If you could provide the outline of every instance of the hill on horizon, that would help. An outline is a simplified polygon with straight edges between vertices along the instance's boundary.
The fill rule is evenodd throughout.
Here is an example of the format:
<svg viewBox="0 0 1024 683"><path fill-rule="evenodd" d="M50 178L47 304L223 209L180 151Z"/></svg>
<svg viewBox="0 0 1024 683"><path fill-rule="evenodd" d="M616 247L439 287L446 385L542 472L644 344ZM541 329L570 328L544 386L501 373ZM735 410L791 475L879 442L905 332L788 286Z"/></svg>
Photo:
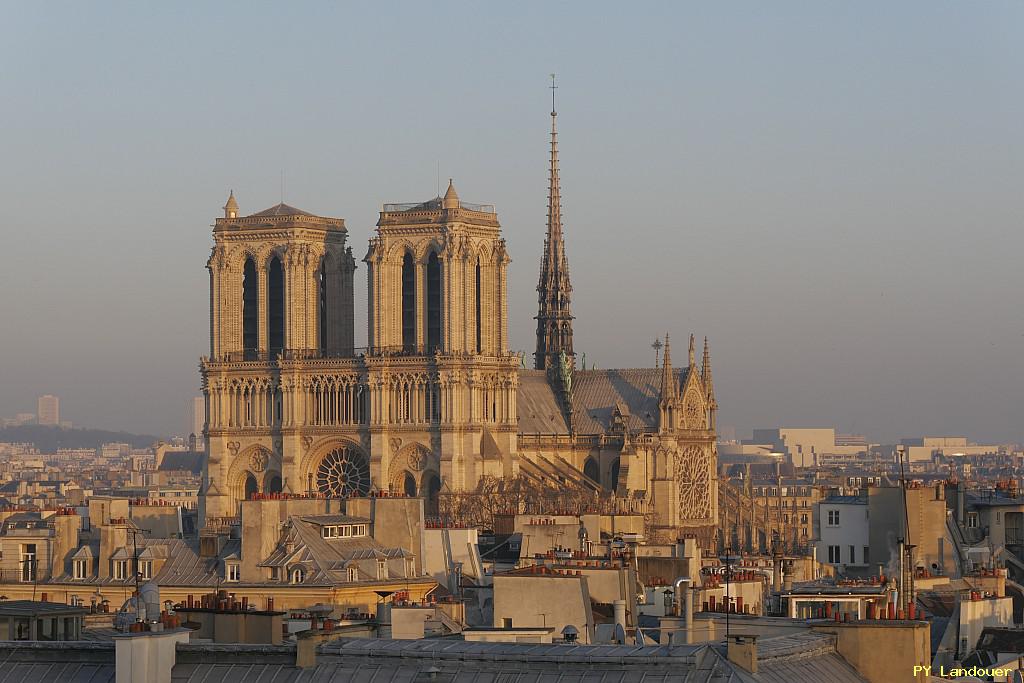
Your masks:
<svg viewBox="0 0 1024 683"><path fill-rule="evenodd" d="M15 443L33 443L42 453L52 453L61 448L99 448L102 444L115 442L131 444L133 448L148 448L162 439L155 436L112 431L80 428L64 429L54 426L32 425L21 425L0 428L0 442Z"/></svg>

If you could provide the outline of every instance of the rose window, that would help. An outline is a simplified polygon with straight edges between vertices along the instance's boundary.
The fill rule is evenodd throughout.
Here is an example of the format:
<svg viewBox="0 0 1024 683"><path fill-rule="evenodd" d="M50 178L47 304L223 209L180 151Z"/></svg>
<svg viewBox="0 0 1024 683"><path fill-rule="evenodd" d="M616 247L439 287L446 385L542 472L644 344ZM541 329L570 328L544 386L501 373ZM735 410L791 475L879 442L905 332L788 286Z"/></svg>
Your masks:
<svg viewBox="0 0 1024 683"><path fill-rule="evenodd" d="M358 451L348 447L342 447L331 451L321 461L316 472L316 487L319 492L328 496L341 497L368 494L371 484L370 478L369 465L365 457Z"/></svg>
<svg viewBox="0 0 1024 683"><path fill-rule="evenodd" d="M711 511L709 465L706 450L698 446L690 446L681 453L677 454L675 460L675 476L679 493L680 516L685 520L701 519L710 517Z"/></svg>

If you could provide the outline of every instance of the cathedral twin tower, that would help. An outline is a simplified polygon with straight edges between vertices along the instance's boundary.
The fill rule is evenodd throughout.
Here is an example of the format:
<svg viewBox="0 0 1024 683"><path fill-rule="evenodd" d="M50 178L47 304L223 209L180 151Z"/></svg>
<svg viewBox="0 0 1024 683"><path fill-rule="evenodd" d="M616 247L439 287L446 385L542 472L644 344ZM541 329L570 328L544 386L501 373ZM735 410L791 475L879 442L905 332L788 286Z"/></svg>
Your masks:
<svg viewBox="0 0 1024 683"><path fill-rule="evenodd" d="M548 219L539 283L535 370L521 370L522 358L508 350L507 269L510 262L494 207L463 202L450 182L445 195L417 204L384 204L366 255L368 290L367 348L355 349L353 313L355 261L344 220L317 216L283 204L243 217L232 192L213 230L215 244L210 259L210 355L202 359L201 370L206 404L206 462L200 508L204 524L236 516L239 502L259 492L351 496L382 490L423 497L429 511L436 511L440 490L473 491L482 479L542 474L553 462L597 491L626 495L633 490L647 491L654 506L658 479L673 480L671 459L678 446L677 424L667 424L660 403L677 401L698 373L651 369L627 371L615 381L604 373L575 370L570 304L571 288L563 238L555 118L552 110ZM701 525L711 522L718 501L713 489L713 433L705 420L688 437L704 449L694 482L708 502L697 511L681 509L678 485L661 493L665 525L678 527L684 516ZM653 441L638 451L633 438L646 432L672 433L672 452L662 448L660 471ZM710 420L709 386L691 392ZM630 410L642 411L643 419L631 421ZM649 460L630 470L630 458Z"/></svg>

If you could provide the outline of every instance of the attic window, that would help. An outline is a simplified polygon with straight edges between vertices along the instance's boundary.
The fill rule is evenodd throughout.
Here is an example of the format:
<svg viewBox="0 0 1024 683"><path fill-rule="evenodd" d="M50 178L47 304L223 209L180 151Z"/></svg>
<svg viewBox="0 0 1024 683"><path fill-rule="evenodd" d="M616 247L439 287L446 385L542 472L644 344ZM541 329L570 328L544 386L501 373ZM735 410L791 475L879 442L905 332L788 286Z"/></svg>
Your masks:
<svg viewBox="0 0 1024 683"><path fill-rule="evenodd" d="M343 538L359 534L352 534L352 525L330 525L321 528L321 533L323 538Z"/></svg>
<svg viewBox="0 0 1024 683"><path fill-rule="evenodd" d="M82 559L77 559L73 561L73 579L80 580L87 578L88 568L88 560Z"/></svg>
<svg viewBox="0 0 1024 683"><path fill-rule="evenodd" d="M306 578L306 571L302 568L294 568L291 573L291 583L296 584L303 583Z"/></svg>
<svg viewBox="0 0 1024 683"><path fill-rule="evenodd" d="M351 536L367 536L367 525L363 524L359 524L351 526Z"/></svg>

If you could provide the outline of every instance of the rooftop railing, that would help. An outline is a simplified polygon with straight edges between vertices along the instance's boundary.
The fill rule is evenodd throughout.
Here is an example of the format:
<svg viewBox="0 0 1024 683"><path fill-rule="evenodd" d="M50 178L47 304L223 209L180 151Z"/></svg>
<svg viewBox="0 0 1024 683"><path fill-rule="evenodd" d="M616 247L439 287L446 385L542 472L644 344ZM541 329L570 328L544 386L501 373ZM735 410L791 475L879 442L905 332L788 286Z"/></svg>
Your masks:
<svg viewBox="0 0 1024 683"><path fill-rule="evenodd" d="M387 213L414 211L425 211L438 210L442 208L441 200L436 199L425 202L413 203L387 203L383 205L382 212ZM492 214L496 213L494 204L477 204L463 201L459 201L459 208L476 212Z"/></svg>

